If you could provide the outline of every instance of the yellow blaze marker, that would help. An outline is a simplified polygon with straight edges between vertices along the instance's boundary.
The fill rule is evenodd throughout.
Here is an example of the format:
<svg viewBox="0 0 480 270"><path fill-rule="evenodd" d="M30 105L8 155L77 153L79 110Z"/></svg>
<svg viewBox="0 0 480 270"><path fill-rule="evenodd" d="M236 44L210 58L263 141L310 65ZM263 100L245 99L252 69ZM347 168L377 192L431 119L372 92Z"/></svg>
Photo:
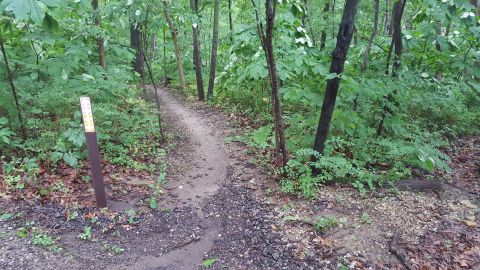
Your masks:
<svg viewBox="0 0 480 270"><path fill-rule="evenodd" d="M82 111L83 123L85 131L86 132L95 132L93 117L93 115L91 107L90 98L88 97L80 97L81 111Z"/></svg>

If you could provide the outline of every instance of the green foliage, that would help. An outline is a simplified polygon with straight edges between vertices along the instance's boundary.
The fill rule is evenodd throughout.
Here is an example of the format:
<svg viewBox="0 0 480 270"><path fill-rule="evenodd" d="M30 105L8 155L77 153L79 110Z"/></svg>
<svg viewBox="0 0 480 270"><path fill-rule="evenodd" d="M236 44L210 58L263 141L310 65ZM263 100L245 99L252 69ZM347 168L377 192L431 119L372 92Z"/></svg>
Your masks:
<svg viewBox="0 0 480 270"><path fill-rule="evenodd" d="M202 262L202 266L207 268L212 266L216 263L217 259L209 258L205 259Z"/></svg>
<svg viewBox="0 0 480 270"><path fill-rule="evenodd" d="M104 250L107 252L112 253L116 255L122 254L124 251L124 249L119 246L115 245L110 245L107 243L105 243L104 246Z"/></svg>
<svg viewBox="0 0 480 270"><path fill-rule="evenodd" d="M13 132L7 127L8 121L6 118L2 117L0 117L0 147L2 143L3 144L9 145L11 143L10 140L10 139L15 133Z"/></svg>
<svg viewBox="0 0 480 270"><path fill-rule="evenodd" d="M82 240L91 240L92 238L92 230L90 226L86 226L86 228L85 226L83 232L78 235L78 238Z"/></svg>
<svg viewBox="0 0 480 270"><path fill-rule="evenodd" d="M371 224L372 222L372 220L367 212L364 212L361 217L361 222L365 224Z"/></svg>
<svg viewBox="0 0 480 270"><path fill-rule="evenodd" d="M46 234L45 234L37 233L39 234L34 234L32 237L32 244L36 246L47 247L51 246L53 243L54 242L52 237Z"/></svg>
<svg viewBox="0 0 480 270"><path fill-rule="evenodd" d="M126 211L128 218L128 223L131 224L135 224L136 213L134 209L129 209L131 210Z"/></svg>
<svg viewBox="0 0 480 270"><path fill-rule="evenodd" d="M314 228L318 231L320 232L324 232L331 229L335 227L339 224L339 220L334 216L322 216L317 218L314 224Z"/></svg>

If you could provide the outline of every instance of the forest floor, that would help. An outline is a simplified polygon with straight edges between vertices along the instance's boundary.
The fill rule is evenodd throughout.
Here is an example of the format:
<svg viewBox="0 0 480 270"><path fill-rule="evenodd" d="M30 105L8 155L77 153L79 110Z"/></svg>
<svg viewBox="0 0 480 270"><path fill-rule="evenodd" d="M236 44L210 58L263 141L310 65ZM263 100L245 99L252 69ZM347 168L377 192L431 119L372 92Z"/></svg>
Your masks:
<svg viewBox="0 0 480 270"><path fill-rule="evenodd" d="M0 252L0 269L267 269L480 269L480 230L478 224L480 200L479 138L466 138L460 141L449 154L452 158L452 172L438 177L450 179L442 185L444 191L423 193L378 191L362 196L352 188L343 185L327 186L321 189L316 200L310 200L280 193L277 184L262 167L258 155L242 143L228 141L229 136L241 134L244 128L234 118L208 105L174 96L166 88L160 88L159 95L164 121L176 147L168 153L167 179L156 210L146 206L147 195L140 187L148 180L115 174L115 168L108 167L105 177L110 198L108 211L96 211L90 206L79 208L75 218L71 218L73 212L57 204L8 199L0 200ZM53 243L42 243L42 235L53 236ZM25 231L30 237L21 237Z"/></svg>

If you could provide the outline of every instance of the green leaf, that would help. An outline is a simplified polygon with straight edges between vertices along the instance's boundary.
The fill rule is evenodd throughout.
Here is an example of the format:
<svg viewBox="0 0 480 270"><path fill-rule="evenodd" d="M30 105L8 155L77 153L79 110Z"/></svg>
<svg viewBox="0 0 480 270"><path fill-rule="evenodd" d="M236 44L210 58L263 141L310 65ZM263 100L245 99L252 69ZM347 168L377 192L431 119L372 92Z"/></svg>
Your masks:
<svg viewBox="0 0 480 270"><path fill-rule="evenodd" d="M0 5L0 11L10 12L10 11L14 14L16 18L22 20L26 20L31 19L34 23L38 24L42 23L44 16L45 18L45 13L40 6L36 0L4 0Z"/></svg>
<svg viewBox="0 0 480 270"><path fill-rule="evenodd" d="M150 200L150 208L155 209L157 209L158 205L157 201L155 197L151 197Z"/></svg>
<svg viewBox="0 0 480 270"><path fill-rule="evenodd" d="M42 2L47 6L50 7L58 7L60 5L61 1L59 0L39 0Z"/></svg>
<svg viewBox="0 0 480 270"><path fill-rule="evenodd" d="M5 213L1 215L0 216L0 220L4 220L5 221L11 218L13 215L9 213Z"/></svg>
<svg viewBox="0 0 480 270"><path fill-rule="evenodd" d="M252 136L254 141L256 145L260 146L262 148L266 147L268 144L268 142L267 142L271 132L271 126L266 126L262 127L253 132Z"/></svg>
<svg viewBox="0 0 480 270"><path fill-rule="evenodd" d="M21 238L26 238L28 234L28 232L26 228L25 227L21 227L21 229L20 227L17 233L17 236Z"/></svg>
<svg viewBox="0 0 480 270"><path fill-rule="evenodd" d="M48 14L45 14L44 21L43 19L42 27L46 30L56 33L59 31L59 25L57 21L52 17Z"/></svg>
<svg viewBox="0 0 480 270"><path fill-rule="evenodd" d="M69 152L70 153L66 153L63 155L63 159L69 166L73 167L76 167L78 164L78 160L75 155Z"/></svg>
<svg viewBox="0 0 480 270"><path fill-rule="evenodd" d="M206 267L210 267L214 265L216 263L217 259L209 258L204 260L203 259L202 266Z"/></svg>

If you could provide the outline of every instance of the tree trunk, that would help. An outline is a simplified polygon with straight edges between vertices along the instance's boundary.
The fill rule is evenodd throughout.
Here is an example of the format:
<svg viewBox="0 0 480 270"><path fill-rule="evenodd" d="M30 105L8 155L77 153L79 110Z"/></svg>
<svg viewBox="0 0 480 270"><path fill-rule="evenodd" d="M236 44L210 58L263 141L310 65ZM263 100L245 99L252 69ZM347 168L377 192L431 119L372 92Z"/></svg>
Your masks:
<svg viewBox="0 0 480 270"><path fill-rule="evenodd" d="M183 63L182 56L180 51L180 47L178 43L178 36L177 31L168 11L168 5L166 1L167 0L162 1L163 5L164 9L163 8L165 18L168 24L171 33L174 46L178 72L180 87L181 92L185 94L185 83L183 67Z"/></svg>
<svg viewBox="0 0 480 270"><path fill-rule="evenodd" d="M232 0L228 0L229 19L230 38L230 41L233 42L233 33L234 35L233 28L232 11L231 7L232 3Z"/></svg>
<svg viewBox="0 0 480 270"><path fill-rule="evenodd" d="M193 46L193 61L195 70L198 98L198 100L204 100L204 91L202 71L202 65L200 47L200 42L199 38L198 29L199 25L196 23L192 23ZM190 4L192 11L195 15L196 18L198 18L198 0L190 0Z"/></svg>
<svg viewBox="0 0 480 270"><path fill-rule="evenodd" d="M390 28L389 21L389 16L390 0L385 0L385 6L384 17L383 28L383 32L386 36L390 31L389 28Z"/></svg>
<svg viewBox="0 0 480 270"><path fill-rule="evenodd" d="M7 77L13 96L17 112L17 114L20 124L22 135L23 140L27 139L26 138L26 131L21 113L19 102L18 100L16 88L13 81L13 75L10 68L7 55L4 46L4 42L2 37L0 35L0 48L3 55L4 61L6 67L7 73Z"/></svg>
<svg viewBox="0 0 480 270"><path fill-rule="evenodd" d="M106 56L105 53L104 42L103 38L97 36L96 43L97 41L99 59L99 63L103 68L106 72L107 70ZM95 18L95 25L100 28L100 17L98 13L98 0L92 0L92 4Z"/></svg>
<svg viewBox="0 0 480 270"><path fill-rule="evenodd" d="M346 0L342 17L337 36L336 48L332 54L332 60L330 68L330 73L335 73L340 76L344 69L344 65L352 39L355 17L359 0ZM339 77L336 77L327 81L326 89L322 107L314 145L313 147L318 153L323 154L325 145L335 104L340 81Z"/></svg>
<svg viewBox="0 0 480 270"><path fill-rule="evenodd" d="M135 51L135 58L133 61L133 68L135 72L139 73L143 81L144 77L144 57L142 53L143 52L143 48L142 44L143 44L142 34L140 30L138 25L133 25L132 23L130 26L130 37L131 47L136 50Z"/></svg>
<svg viewBox="0 0 480 270"><path fill-rule="evenodd" d="M166 52L166 31L164 27L163 29L163 66L164 84L166 87L168 83L167 74L167 69Z"/></svg>
<svg viewBox="0 0 480 270"><path fill-rule="evenodd" d="M394 58L392 76L397 77L397 72L401 65L401 58L403 51L402 31L401 22L406 3L407 0L398 0L395 4L395 13L393 14L394 22L393 29L394 51Z"/></svg>
<svg viewBox="0 0 480 270"><path fill-rule="evenodd" d="M255 10L258 31L263 49L265 53L266 60L268 68L271 87L272 106L274 122L276 142L276 147L277 153L281 154L281 162L284 167L288 161L288 153L284 131L284 127L282 118L281 101L279 94L279 86L277 70L273 50L273 34L276 11L276 0L265 0L266 20L266 30L264 33L263 24L260 20L259 12L254 0L251 0Z"/></svg>
<svg viewBox="0 0 480 270"><path fill-rule="evenodd" d="M213 26L211 55L210 68L208 91L207 98L210 99L213 97L214 83L215 78L216 74L217 60L218 38L219 18L220 0L214 0L214 17Z"/></svg>
<svg viewBox="0 0 480 270"><path fill-rule="evenodd" d="M361 71L363 72L367 69L369 55L373 42L378 30L378 26L379 8L379 0L375 0L374 7L375 5L374 22L373 29L368 42L367 46L365 50L363 63L361 65Z"/></svg>
<svg viewBox="0 0 480 270"><path fill-rule="evenodd" d="M323 11L323 17L325 25L324 26L322 30L321 35L320 48L321 50L325 48L326 44L327 32L326 33L327 26L328 14L330 10L330 3L328 0L325 4Z"/></svg>
<svg viewBox="0 0 480 270"><path fill-rule="evenodd" d="M388 74L389 68L389 62L391 55L393 49L394 51L394 58L392 70L392 77L396 77L398 76L397 72L401 65L401 58L403 50L402 33L401 21L407 0L398 0L394 5L392 12L393 32L392 40L388 55L387 62L386 74ZM387 105L394 100L395 91L391 92L386 98L387 102L384 106L380 122L377 128L377 136L381 136L383 129L384 125L384 121L388 113L393 114L392 109Z"/></svg>

